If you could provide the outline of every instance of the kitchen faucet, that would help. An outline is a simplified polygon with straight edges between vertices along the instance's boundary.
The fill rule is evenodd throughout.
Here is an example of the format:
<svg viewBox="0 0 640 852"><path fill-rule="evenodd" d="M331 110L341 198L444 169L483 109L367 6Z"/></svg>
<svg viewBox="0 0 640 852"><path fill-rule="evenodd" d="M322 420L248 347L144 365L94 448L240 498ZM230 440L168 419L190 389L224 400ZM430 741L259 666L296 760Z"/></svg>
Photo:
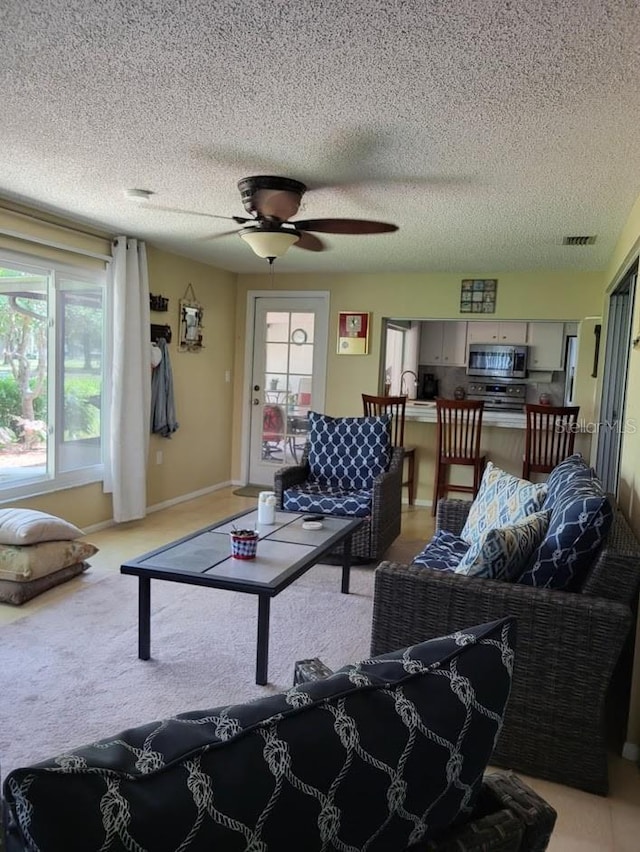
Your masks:
<svg viewBox="0 0 640 852"><path fill-rule="evenodd" d="M407 396L409 396L408 390L405 381L405 376L408 374L412 375L414 379L414 387L417 388L418 382L418 376L414 371L410 370L405 370L401 373L400 382L400 394L403 395L403 388Z"/></svg>

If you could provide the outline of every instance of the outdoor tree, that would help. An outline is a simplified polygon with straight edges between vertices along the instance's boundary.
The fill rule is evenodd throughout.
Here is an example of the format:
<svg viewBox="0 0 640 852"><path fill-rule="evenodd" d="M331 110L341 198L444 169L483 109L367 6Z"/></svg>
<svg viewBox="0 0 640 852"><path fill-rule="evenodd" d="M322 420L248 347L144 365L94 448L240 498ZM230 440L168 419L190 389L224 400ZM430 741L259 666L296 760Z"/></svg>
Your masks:
<svg viewBox="0 0 640 852"><path fill-rule="evenodd" d="M4 344L4 364L9 367L18 387L21 400L21 417L27 421L35 421L34 402L46 392L47 357L47 330L46 301L42 298L29 298L19 295L7 294L0 296L0 335Z"/></svg>

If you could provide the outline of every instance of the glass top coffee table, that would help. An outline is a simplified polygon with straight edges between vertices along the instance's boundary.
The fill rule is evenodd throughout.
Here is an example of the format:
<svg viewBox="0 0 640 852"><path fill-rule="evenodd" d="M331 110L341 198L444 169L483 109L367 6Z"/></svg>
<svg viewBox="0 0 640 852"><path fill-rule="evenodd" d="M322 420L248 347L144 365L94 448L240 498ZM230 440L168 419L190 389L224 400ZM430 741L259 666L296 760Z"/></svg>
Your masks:
<svg viewBox="0 0 640 852"><path fill-rule="evenodd" d="M144 660L150 659L150 580L155 579L258 595L258 611L256 684L267 684L270 600L343 542L343 552L341 592L348 594L351 562L351 536L363 524L363 519L325 516L321 530L306 530L302 528L304 514L278 511L274 525L257 524L257 508L231 517L121 564L121 573L137 576L139 581L138 656ZM235 528L256 528L259 536L256 559L244 560L231 557L229 533Z"/></svg>

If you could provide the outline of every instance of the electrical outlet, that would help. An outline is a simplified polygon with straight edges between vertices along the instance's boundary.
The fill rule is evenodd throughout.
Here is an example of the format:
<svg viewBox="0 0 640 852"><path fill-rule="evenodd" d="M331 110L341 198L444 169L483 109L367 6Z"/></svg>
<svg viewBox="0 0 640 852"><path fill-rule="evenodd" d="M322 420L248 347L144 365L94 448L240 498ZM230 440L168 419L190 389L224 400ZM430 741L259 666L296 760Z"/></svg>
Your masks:
<svg viewBox="0 0 640 852"><path fill-rule="evenodd" d="M225 382L228 383L230 382L231 378L231 374L230 370L225 370Z"/></svg>
<svg viewBox="0 0 640 852"><path fill-rule="evenodd" d="M156 464L160 466L163 462L163 452L159 449L156 453Z"/></svg>

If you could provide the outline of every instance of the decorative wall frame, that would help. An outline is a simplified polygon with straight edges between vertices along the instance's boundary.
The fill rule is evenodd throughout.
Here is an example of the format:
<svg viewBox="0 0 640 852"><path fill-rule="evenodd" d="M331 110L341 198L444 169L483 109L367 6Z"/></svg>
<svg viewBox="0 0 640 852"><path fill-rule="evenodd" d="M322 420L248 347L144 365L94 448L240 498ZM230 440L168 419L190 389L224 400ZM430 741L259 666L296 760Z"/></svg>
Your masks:
<svg viewBox="0 0 640 852"><path fill-rule="evenodd" d="M368 355L370 318L370 312L340 311L338 321L338 330L337 353L341 355Z"/></svg>
<svg viewBox="0 0 640 852"><path fill-rule="evenodd" d="M179 351L198 351L203 348L203 308L196 298L192 285L189 284L183 297L180 301L179 346Z"/></svg>
<svg viewBox="0 0 640 852"><path fill-rule="evenodd" d="M494 313L496 308L497 279L463 279L461 283L460 308L460 313Z"/></svg>

